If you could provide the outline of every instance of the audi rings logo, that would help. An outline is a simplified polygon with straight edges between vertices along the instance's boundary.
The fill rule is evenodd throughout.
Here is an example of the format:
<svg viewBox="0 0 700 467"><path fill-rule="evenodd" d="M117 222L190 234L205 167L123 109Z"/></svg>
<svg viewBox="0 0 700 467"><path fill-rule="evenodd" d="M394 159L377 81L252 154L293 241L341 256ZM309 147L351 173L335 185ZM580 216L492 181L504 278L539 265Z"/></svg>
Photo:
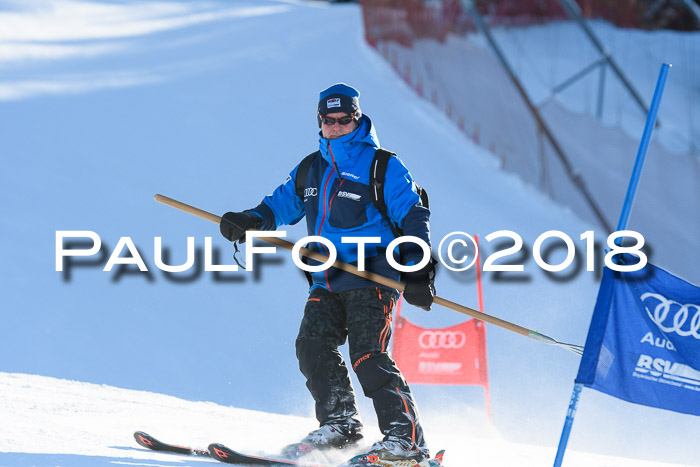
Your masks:
<svg viewBox="0 0 700 467"><path fill-rule="evenodd" d="M648 315L657 326L665 333L676 333L681 337L691 336L700 340L700 305L696 304L682 304L666 298L659 294L653 293L646 293L640 296L642 301L654 305L653 312L646 305L645 307Z"/></svg>
<svg viewBox="0 0 700 467"><path fill-rule="evenodd" d="M464 333L460 331L424 331L419 336L418 341L421 348L426 349L457 349L463 347L466 342L466 337Z"/></svg>
<svg viewBox="0 0 700 467"><path fill-rule="evenodd" d="M304 193L304 197L312 197L317 196L317 188L315 187L308 187L310 188L305 188Z"/></svg>

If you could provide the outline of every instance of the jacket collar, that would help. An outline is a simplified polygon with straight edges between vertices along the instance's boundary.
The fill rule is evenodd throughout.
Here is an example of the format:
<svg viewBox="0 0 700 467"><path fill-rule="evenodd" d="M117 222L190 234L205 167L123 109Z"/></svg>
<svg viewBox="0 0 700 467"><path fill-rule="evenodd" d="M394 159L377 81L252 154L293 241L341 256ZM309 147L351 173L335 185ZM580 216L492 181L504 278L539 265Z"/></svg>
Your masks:
<svg viewBox="0 0 700 467"><path fill-rule="evenodd" d="M380 147L374 126L367 115L363 115L356 130L349 134L333 140L325 139L319 131L319 148L323 158L332 165L334 159L337 165L341 165L345 162L358 156L369 146L375 148ZM329 142L333 157L329 154Z"/></svg>

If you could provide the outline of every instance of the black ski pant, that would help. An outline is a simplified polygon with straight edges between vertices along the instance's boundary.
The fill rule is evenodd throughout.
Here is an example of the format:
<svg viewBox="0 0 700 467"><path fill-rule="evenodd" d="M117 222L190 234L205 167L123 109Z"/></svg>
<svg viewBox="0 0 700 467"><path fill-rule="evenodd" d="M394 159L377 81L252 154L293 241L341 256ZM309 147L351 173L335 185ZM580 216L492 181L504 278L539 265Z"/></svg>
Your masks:
<svg viewBox="0 0 700 467"><path fill-rule="evenodd" d="M407 384L387 350L391 336L392 311L398 295L396 291L380 287L367 287L338 292L330 292L321 288L313 289L307 301L296 344L296 351L300 369L306 378L308 388L315 401L316 416L320 424L337 423L353 431L362 430L355 399L347 367L338 349L348 339L352 366L367 397L371 398L377 415L379 427L386 439L399 439L407 441L414 447L428 453L414 400Z"/></svg>

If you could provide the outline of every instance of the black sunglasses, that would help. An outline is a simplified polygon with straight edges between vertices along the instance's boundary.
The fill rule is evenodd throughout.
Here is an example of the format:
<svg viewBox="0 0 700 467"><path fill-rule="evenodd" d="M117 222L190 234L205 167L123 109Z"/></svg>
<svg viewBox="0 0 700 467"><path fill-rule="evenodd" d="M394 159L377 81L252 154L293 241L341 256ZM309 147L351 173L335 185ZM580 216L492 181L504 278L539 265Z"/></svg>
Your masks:
<svg viewBox="0 0 700 467"><path fill-rule="evenodd" d="M354 119L354 113L348 116L336 118L327 117L325 116L321 116L321 120L325 125L329 126L333 126L337 122L339 125L344 126L350 124Z"/></svg>

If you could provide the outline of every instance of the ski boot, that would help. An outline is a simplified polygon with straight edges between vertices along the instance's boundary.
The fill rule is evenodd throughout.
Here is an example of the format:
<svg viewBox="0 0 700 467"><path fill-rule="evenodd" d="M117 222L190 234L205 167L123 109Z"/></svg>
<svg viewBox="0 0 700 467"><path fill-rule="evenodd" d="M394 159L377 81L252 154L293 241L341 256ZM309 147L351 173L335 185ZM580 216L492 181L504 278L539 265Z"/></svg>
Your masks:
<svg viewBox="0 0 700 467"><path fill-rule="evenodd" d="M442 464L442 458L445 451L440 451L435 458L430 459L427 451L420 451L415 446L411 447L410 444L400 440L385 440L374 444L368 452L354 457L342 467L440 467Z"/></svg>
<svg viewBox="0 0 700 467"><path fill-rule="evenodd" d="M326 424L308 434L308 435L299 442L289 445L282 449L281 455L287 458L293 459L297 459L310 453L315 450L338 449L342 449L354 446L358 441L362 439L361 426L349 428L336 424Z"/></svg>

